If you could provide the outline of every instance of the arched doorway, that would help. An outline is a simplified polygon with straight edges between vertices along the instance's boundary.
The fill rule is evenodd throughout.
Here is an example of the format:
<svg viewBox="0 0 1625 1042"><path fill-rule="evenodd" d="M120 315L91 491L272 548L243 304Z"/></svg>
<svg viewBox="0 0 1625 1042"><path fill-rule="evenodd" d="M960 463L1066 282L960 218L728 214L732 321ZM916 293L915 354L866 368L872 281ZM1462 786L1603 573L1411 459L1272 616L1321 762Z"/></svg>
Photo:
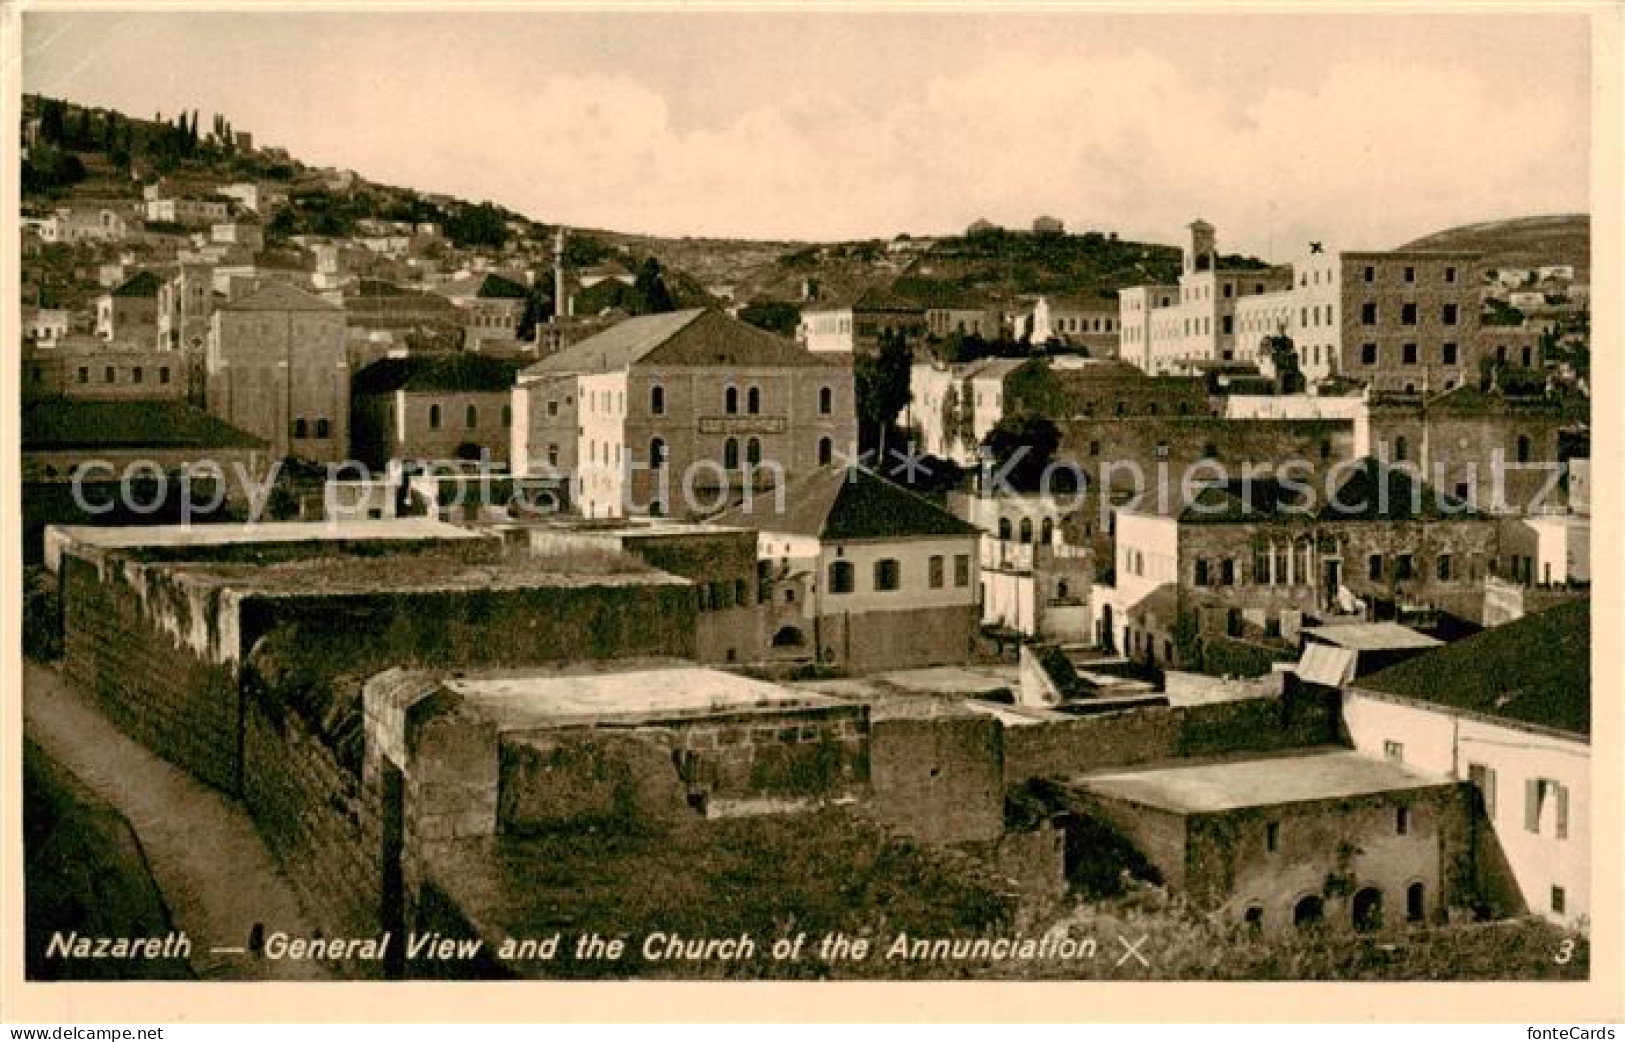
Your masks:
<svg viewBox="0 0 1625 1042"><path fill-rule="evenodd" d="M1311 894L1300 899L1294 907L1293 918L1295 928L1302 929L1317 928L1324 922L1324 903L1320 896Z"/></svg>
<svg viewBox="0 0 1625 1042"><path fill-rule="evenodd" d="M1381 890L1373 887L1360 889L1355 895L1352 904L1352 921L1355 931L1368 932L1380 929L1382 924L1382 913L1383 895Z"/></svg>
<svg viewBox="0 0 1625 1042"><path fill-rule="evenodd" d="M806 638L804 632L797 626L787 625L780 628L774 635L772 639L772 646L776 649L799 649L806 646Z"/></svg>

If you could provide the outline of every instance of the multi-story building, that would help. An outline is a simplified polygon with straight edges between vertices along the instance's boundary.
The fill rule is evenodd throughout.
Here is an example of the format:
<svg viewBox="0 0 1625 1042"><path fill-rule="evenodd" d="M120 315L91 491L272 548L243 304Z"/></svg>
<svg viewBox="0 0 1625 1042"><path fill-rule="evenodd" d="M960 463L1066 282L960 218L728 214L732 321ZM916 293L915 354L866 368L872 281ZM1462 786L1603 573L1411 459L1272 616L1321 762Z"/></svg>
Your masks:
<svg viewBox="0 0 1625 1042"><path fill-rule="evenodd" d="M1052 640L1085 641L1091 638L1088 597L1094 574L1092 548L1069 542L1066 536L1076 505L1051 496L1028 494L971 494L955 492L949 494L949 511L980 529L978 598L982 624Z"/></svg>
<svg viewBox="0 0 1625 1042"><path fill-rule="evenodd" d="M23 399L174 400L186 397L188 373L184 354L147 345L110 344L97 338L73 337L50 349L25 344L22 355Z"/></svg>
<svg viewBox="0 0 1625 1042"><path fill-rule="evenodd" d="M103 340L121 342L141 348L150 348L158 343L158 296L163 281L156 273L144 271L130 277L97 299L96 335Z"/></svg>
<svg viewBox="0 0 1625 1042"><path fill-rule="evenodd" d="M1030 315L1015 335L1018 340L1026 333L1034 343L1054 343L1082 349L1092 358L1115 358L1119 350L1120 305L1111 298L1080 296L1044 295L1037 299Z"/></svg>
<svg viewBox="0 0 1625 1042"><path fill-rule="evenodd" d="M766 570L772 603L785 606L775 619L771 647L803 649L820 662L856 671L905 668L963 662L973 653L978 631L977 529L927 501L865 469L831 465L790 481L783 497L759 497L716 518L719 524L758 531L758 554Z"/></svg>
<svg viewBox="0 0 1625 1042"><path fill-rule="evenodd" d="M225 221L229 216L231 201L223 197L167 197L150 199L145 202L145 216L148 221L192 225L209 225Z"/></svg>
<svg viewBox="0 0 1625 1042"><path fill-rule="evenodd" d="M480 351L486 342L510 344L515 338L524 313L528 294L526 286L505 277L493 274L473 274L453 281L438 291L463 313L465 334L464 347L471 351Z"/></svg>
<svg viewBox="0 0 1625 1042"><path fill-rule="evenodd" d="M803 310L796 338L810 351L821 353L875 353L884 336L896 334L915 344L928 333L927 307L879 288L869 288L849 301L823 304Z"/></svg>
<svg viewBox="0 0 1625 1042"><path fill-rule="evenodd" d="M856 428L850 356L815 353L714 310L689 310L630 319L522 370L514 395L514 445L511 462L517 473L564 472L572 476L572 500L591 518L645 512L679 516L721 510L744 494L774 487L852 452Z"/></svg>
<svg viewBox="0 0 1625 1042"><path fill-rule="evenodd" d="M206 343L215 306L212 265L182 261L177 272L159 287L157 298L157 332L160 345L173 349L201 351Z"/></svg>
<svg viewBox="0 0 1625 1042"><path fill-rule="evenodd" d="M288 196L286 189L271 184L254 182L244 182L221 186L217 193L233 200L244 209L263 216L287 202Z"/></svg>
<svg viewBox="0 0 1625 1042"><path fill-rule="evenodd" d="M347 459L350 441L350 381L344 309L310 293L282 283L272 283L248 297L222 305L213 315L207 354L207 398L209 411L232 425L267 440L275 458L294 457L323 463Z"/></svg>
<svg viewBox="0 0 1625 1042"><path fill-rule="evenodd" d="M1123 357L1152 372L1173 372L1221 361L1259 362L1267 375L1274 372L1263 346L1264 339L1283 333L1292 339L1301 371L1312 381L1341 375L1383 388L1451 388L1476 378L1479 343L1480 254L1454 251L1333 252L1313 243L1307 253L1286 267L1261 270L1218 270L1213 227L1199 220L1191 225L1179 287L1140 286L1122 292Z"/></svg>
<svg viewBox="0 0 1625 1042"><path fill-rule="evenodd" d="M912 399L904 414L904 424L920 433L920 450L927 454L953 460L965 466L977 463L980 443L1004 415L1006 381L1010 374L1028 363L1026 359L989 358L959 366L946 367L920 363L911 368Z"/></svg>
<svg viewBox="0 0 1625 1042"><path fill-rule="evenodd" d="M378 469L393 461L487 460L494 464L507 464L512 440L512 391L519 365L514 361L468 354L384 358L356 372L352 382L352 444L356 460Z"/></svg>
<svg viewBox="0 0 1625 1042"><path fill-rule="evenodd" d="M1432 774L1471 783L1477 791L1478 811L1487 827L1479 837L1480 888L1492 915L1537 914L1567 925L1581 925L1589 915L1590 841L1590 601L1581 599L1485 631L1359 680L1344 690L1342 717L1356 750Z"/></svg>
<svg viewBox="0 0 1625 1042"><path fill-rule="evenodd" d="M1116 510L1114 579L1109 590L1098 589L1097 630L1109 644L1139 658L1161 663L1185 661L1190 650L1177 647L1176 630L1194 621L1196 632L1292 639L1307 619L1355 615L1391 617L1402 609L1426 607L1475 621L1482 614L1484 585L1498 555L1498 522L1418 480L1404 469L1366 458L1330 468L1319 480L1233 479L1205 487L1187 502L1165 512L1150 504Z"/></svg>

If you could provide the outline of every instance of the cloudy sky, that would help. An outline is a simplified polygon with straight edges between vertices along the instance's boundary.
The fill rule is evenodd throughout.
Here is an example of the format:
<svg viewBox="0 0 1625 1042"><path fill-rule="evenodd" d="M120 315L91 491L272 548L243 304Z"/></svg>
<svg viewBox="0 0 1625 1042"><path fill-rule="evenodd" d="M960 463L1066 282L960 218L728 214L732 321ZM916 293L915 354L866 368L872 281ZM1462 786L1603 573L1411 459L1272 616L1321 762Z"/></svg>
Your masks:
<svg viewBox="0 0 1625 1042"><path fill-rule="evenodd" d="M828 239L956 230L978 217L1020 226L1042 212L1088 228L1172 243L1195 215L1217 224L1222 247L1282 258L1313 237L1347 248L1386 248L1444 226L1499 217L1588 210L1590 45L1585 17L1569 15L1235 15L1064 13L423 12L377 14L27 13L24 28L24 89L147 115L197 107L206 126L213 112L310 162L351 167L376 180L499 202L540 220L647 233Z"/></svg>

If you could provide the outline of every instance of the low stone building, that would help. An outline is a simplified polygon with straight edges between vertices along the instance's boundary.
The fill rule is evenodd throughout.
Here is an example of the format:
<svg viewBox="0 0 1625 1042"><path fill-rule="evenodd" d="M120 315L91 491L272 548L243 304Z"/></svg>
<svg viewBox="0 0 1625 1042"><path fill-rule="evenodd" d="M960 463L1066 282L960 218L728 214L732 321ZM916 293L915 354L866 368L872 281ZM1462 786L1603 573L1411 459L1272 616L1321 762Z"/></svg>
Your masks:
<svg viewBox="0 0 1625 1042"><path fill-rule="evenodd" d="M1187 894L1198 906L1265 933L1320 927L1370 932L1418 928L1463 916L1474 897L1472 803L1460 782L1344 750L1300 750L1270 758L1231 758L1213 762L1172 762L1124 771L1104 771L1066 781L1070 809L1104 823L1127 840L1168 888Z"/></svg>

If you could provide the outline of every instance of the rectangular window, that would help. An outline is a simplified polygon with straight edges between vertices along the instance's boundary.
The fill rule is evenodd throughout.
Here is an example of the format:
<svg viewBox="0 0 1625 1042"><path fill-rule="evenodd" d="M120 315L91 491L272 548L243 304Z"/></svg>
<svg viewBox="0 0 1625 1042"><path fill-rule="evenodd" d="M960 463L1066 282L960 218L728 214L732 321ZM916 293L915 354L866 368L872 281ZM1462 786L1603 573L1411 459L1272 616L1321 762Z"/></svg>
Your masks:
<svg viewBox="0 0 1625 1042"><path fill-rule="evenodd" d="M1444 281L1452 285L1456 280L1456 268L1452 266L1447 266L1444 270Z"/></svg>
<svg viewBox="0 0 1625 1042"><path fill-rule="evenodd" d="M1368 567L1368 576L1370 581L1375 582L1379 582L1383 580L1384 564L1384 559L1382 554L1371 554L1369 558Z"/></svg>
<svg viewBox="0 0 1625 1042"><path fill-rule="evenodd" d="M1377 364L1377 345L1374 343L1364 343L1361 348L1361 363L1368 366Z"/></svg>
<svg viewBox="0 0 1625 1042"><path fill-rule="evenodd" d="M1444 324L1449 325L1456 325L1458 320L1458 305L1451 303L1443 304L1442 319Z"/></svg>
<svg viewBox="0 0 1625 1042"><path fill-rule="evenodd" d="M1468 769L1469 779L1479 792L1486 816L1492 821L1494 821L1496 801L1496 773L1494 769L1482 764L1470 763Z"/></svg>
<svg viewBox="0 0 1625 1042"><path fill-rule="evenodd" d="M945 583L945 558L940 555L932 555L929 560L928 570L929 586L934 589L942 588Z"/></svg>
<svg viewBox="0 0 1625 1042"><path fill-rule="evenodd" d="M876 591L887 592L899 590L901 583L901 563L895 559L882 559L875 562L873 569L873 586Z"/></svg>
<svg viewBox="0 0 1625 1042"><path fill-rule="evenodd" d="M133 367L132 372L132 383L139 384L143 383L144 377L143 367Z"/></svg>
<svg viewBox="0 0 1625 1042"><path fill-rule="evenodd" d="M1365 266L1363 274L1364 282L1369 283L1374 283L1375 279L1375 270L1374 266Z"/></svg>
<svg viewBox="0 0 1625 1042"><path fill-rule="evenodd" d="M1402 763L1404 758L1404 747L1402 743L1390 740L1385 740L1383 748L1384 752L1384 759L1398 763Z"/></svg>
<svg viewBox="0 0 1625 1042"><path fill-rule="evenodd" d="M1416 303L1404 303L1401 309L1401 321L1403 325L1413 326L1417 324L1418 320L1418 309Z"/></svg>
<svg viewBox="0 0 1625 1042"><path fill-rule="evenodd" d="M1409 808L1403 805L1396 808L1396 834L1401 835L1407 835L1409 832L1410 820Z"/></svg>
<svg viewBox="0 0 1625 1042"><path fill-rule="evenodd" d="M970 555L966 554L955 555L955 586L963 588L969 586L970 580Z"/></svg>
<svg viewBox="0 0 1625 1042"><path fill-rule="evenodd" d="M1225 315L1222 319L1222 334L1229 335L1233 333L1233 316Z"/></svg>
<svg viewBox="0 0 1625 1042"><path fill-rule="evenodd" d="M1194 573L1194 585L1199 586L1205 586L1209 585L1209 566L1208 561L1204 558L1198 558L1195 560Z"/></svg>
<svg viewBox="0 0 1625 1042"><path fill-rule="evenodd" d="M165 385L169 384L171 379L170 370L168 367L161 367L159 371L159 379L160 383Z"/></svg>
<svg viewBox="0 0 1625 1042"><path fill-rule="evenodd" d="M89 381L89 371L88 367L79 367L77 375L78 383L83 384L87 384Z"/></svg>
<svg viewBox="0 0 1625 1042"><path fill-rule="evenodd" d="M104 372L104 382L110 384L114 383L116 379L115 372L115 368L111 366L106 366Z"/></svg>
<svg viewBox="0 0 1625 1042"><path fill-rule="evenodd" d="M1235 564L1234 559L1226 557L1220 563L1220 580L1222 585L1229 586L1235 584Z"/></svg>
<svg viewBox="0 0 1625 1042"><path fill-rule="evenodd" d="M1414 571L1412 554L1401 554L1396 556L1394 572L1396 580L1408 580L1413 577Z"/></svg>
<svg viewBox="0 0 1625 1042"><path fill-rule="evenodd" d="M1451 580L1452 566L1451 555L1447 553L1442 553L1436 559L1436 571L1437 579L1442 582L1447 582Z"/></svg>
<svg viewBox="0 0 1625 1042"><path fill-rule="evenodd" d="M1418 345L1415 343L1405 343L1402 348L1402 356L1403 364L1408 365L1416 365L1418 362Z"/></svg>
<svg viewBox="0 0 1625 1042"><path fill-rule="evenodd" d="M1560 886L1551 886L1550 901L1551 911L1555 913L1562 914L1566 912L1566 894L1564 888Z"/></svg>
<svg viewBox="0 0 1625 1042"><path fill-rule="evenodd" d="M1409 283L1415 283L1415 268L1411 266L1404 267L1404 282Z"/></svg>
<svg viewBox="0 0 1625 1042"><path fill-rule="evenodd" d="M1442 347L1442 362L1446 365L1453 365L1457 364L1458 356L1458 345L1453 342L1445 342Z"/></svg>
<svg viewBox="0 0 1625 1042"><path fill-rule="evenodd" d="M1268 822L1265 827L1265 844L1267 852L1277 852L1279 849L1280 831L1280 824L1277 822Z"/></svg>

